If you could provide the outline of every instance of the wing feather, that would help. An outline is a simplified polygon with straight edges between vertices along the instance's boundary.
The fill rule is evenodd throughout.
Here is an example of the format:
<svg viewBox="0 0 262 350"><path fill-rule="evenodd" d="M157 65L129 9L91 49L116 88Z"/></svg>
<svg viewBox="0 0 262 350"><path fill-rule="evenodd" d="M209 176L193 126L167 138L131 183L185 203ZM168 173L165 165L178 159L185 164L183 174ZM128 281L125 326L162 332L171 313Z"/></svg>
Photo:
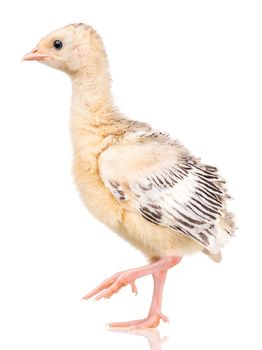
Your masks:
<svg viewBox="0 0 262 350"><path fill-rule="evenodd" d="M129 135L126 143L112 146L101 154L99 161L99 168L101 177L105 184L121 205L128 209L142 215L145 219L153 224L168 227L195 240L211 252L219 249L217 242L217 236L221 229L218 222L223 213L225 200L227 196L224 186L224 180L219 176L215 167L205 165L191 156L186 150L163 134L154 134L151 138L145 132L138 135Z"/></svg>

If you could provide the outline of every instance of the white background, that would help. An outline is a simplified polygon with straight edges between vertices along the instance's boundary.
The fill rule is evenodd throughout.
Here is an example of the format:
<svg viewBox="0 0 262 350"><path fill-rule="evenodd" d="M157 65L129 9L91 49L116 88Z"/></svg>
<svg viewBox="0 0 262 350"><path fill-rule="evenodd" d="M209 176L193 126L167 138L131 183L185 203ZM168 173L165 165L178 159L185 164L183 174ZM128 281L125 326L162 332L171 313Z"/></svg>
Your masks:
<svg viewBox="0 0 262 350"><path fill-rule="evenodd" d="M0 349L51 349L150 349L146 336L152 338L152 349L160 350L160 338L166 338L162 345L162 349L261 349L261 207L261 167L262 19L261 1L246 0L136 1L77 0L64 2L44 1L10 1L0 4L1 61L0 70L1 97L0 104L0 200L1 210L0 235ZM81 301L81 297L102 280L120 270L141 265L147 262L141 254L91 217L82 204L75 190L71 174L71 147L68 123L71 88L70 80L61 73L37 63L21 63L22 56L34 47L39 39L53 29L74 22L85 22L94 26L103 37L110 61L115 100L122 110L132 118L146 121L178 138L196 155L201 156L203 160L219 167L235 200L232 207L236 214L238 226L237 235L224 250L224 258L221 264L216 264L202 255L187 257L169 273L165 291L163 310L171 319L171 325L161 325L158 331L150 331L139 335L108 332L104 326L107 322L127 320L146 316L151 298L152 286L150 277L138 281L139 296L134 297L128 287L109 300L94 303Z"/></svg>

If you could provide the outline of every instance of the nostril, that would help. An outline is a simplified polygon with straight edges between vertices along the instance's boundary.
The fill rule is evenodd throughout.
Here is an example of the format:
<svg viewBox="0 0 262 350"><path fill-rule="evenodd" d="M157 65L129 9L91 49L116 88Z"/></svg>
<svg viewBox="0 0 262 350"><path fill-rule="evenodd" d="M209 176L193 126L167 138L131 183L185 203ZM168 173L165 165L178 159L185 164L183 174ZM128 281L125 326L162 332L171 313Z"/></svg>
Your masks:
<svg viewBox="0 0 262 350"><path fill-rule="evenodd" d="M39 50L36 48L32 50L32 53L35 53Z"/></svg>

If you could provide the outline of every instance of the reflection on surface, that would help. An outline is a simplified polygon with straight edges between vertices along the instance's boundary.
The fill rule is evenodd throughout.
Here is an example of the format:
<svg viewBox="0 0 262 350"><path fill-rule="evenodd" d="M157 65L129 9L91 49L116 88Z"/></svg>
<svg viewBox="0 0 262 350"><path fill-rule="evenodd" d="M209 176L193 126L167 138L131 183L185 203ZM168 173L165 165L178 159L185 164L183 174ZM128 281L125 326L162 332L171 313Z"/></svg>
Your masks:
<svg viewBox="0 0 262 350"><path fill-rule="evenodd" d="M162 338L158 329L153 329L133 330L123 329L117 328L119 329L112 329L111 327L110 332L126 333L132 335L145 337L148 341L149 347L150 350L161 350L161 344L166 341L168 340L168 336L163 336Z"/></svg>

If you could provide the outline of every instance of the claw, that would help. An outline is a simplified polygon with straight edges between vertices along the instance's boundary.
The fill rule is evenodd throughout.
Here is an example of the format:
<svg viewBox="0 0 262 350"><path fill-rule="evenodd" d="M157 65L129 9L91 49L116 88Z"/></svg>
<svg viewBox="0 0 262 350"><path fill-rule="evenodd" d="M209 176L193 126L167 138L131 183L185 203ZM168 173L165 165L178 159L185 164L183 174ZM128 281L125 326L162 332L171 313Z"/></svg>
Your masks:
<svg viewBox="0 0 262 350"><path fill-rule="evenodd" d="M171 323L170 322L169 318L161 313L160 316L163 321L167 323Z"/></svg>
<svg viewBox="0 0 262 350"><path fill-rule="evenodd" d="M136 296L138 293L138 292L137 288L135 284L135 282L131 282L133 283L130 283L132 291L132 294L133 292Z"/></svg>

